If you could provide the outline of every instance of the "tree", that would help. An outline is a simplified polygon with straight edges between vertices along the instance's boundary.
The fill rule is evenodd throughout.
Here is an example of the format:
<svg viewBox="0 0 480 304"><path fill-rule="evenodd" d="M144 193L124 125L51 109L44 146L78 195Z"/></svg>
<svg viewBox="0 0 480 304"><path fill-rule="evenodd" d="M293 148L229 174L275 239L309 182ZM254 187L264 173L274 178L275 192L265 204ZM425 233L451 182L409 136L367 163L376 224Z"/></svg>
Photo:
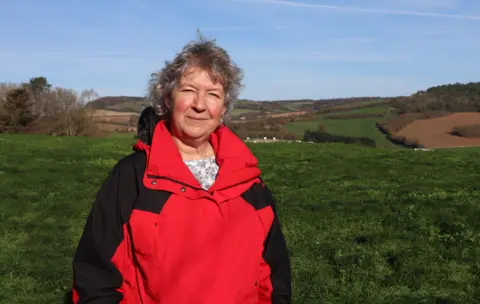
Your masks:
<svg viewBox="0 0 480 304"><path fill-rule="evenodd" d="M22 85L27 88L32 102L33 110L40 117L46 116L44 112L43 113L44 104L46 101L45 95L49 93L52 86L48 81L47 78L42 76L43 77L37 77L31 78L27 84Z"/></svg>
<svg viewBox="0 0 480 304"><path fill-rule="evenodd" d="M83 135L94 131L94 124L87 110L84 105L79 103L79 98L77 94L74 90L57 87L49 92L45 96L45 101L43 111L46 114L37 123L35 128L36 132L57 136L72 136Z"/></svg>
<svg viewBox="0 0 480 304"><path fill-rule="evenodd" d="M4 104L2 103L5 102L8 92L19 87L19 85L13 83L7 82L3 82L1 83L0 84L0 104Z"/></svg>
<svg viewBox="0 0 480 304"><path fill-rule="evenodd" d="M33 110L32 103L27 88L24 86L19 88L9 91L6 97L6 99L3 105L3 110L0 114L0 132L10 132L15 133L24 132L35 121L36 117Z"/></svg>
<svg viewBox="0 0 480 304"><path fill-rule="evenodd" d="M90 102L99 98L100 98L99 94L93 89L86 89L82 91L79 96L78 101L80 104L85 105Z"/></svg>
<svg viewBox="0 0 480 304"><path fill-rule="evenodd" d="M48 81L46 77L34 77L29 80L29 85L30 89L34 92L44 92L49 91L52 86L52 85L48 83Z"/></svg>

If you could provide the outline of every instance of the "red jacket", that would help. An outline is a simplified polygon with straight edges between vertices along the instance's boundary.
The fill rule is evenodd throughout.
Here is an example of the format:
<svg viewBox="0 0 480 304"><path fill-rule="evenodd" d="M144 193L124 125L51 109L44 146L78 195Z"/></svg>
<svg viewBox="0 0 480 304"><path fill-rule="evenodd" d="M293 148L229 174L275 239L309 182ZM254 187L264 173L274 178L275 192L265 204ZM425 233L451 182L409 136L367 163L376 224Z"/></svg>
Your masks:
<svg viewBox="0 0 480 304"><path fill-rule="evenodd" d="M271 193L261 180L257 160L245 144L225 126L219 127L210 137L220 169L214 185L207 191L203 189L183 162L167 128L160 121L155 129L151 146L139 141L135 146L135 152L124 158L117 163L100 189L88 218L73 261L73 303L114 303L209 304L213 303L230 304L278 304L291 303L291 276L289 256L284 237L276 214L275 203Z"/></svg>

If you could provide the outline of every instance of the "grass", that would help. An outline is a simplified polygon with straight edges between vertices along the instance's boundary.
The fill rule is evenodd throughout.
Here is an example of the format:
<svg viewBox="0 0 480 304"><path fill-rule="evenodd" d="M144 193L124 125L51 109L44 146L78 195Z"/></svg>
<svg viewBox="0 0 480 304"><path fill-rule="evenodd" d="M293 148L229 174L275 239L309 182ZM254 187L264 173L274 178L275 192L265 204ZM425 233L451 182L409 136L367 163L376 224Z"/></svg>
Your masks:
<svg viewBox="0 0 480 304"><path fill-rule="evenodd" d="M286 128L293 133L297 134L298 136L302 136L307 129L316 130L319 124L323 124L325 127L327 132L337 135L341 135L361 137L368 137L375 140L378 147L394 147L394 145L377 129L375 124L378 118L339 119L326 119L319 115L316 120L302 121L287 124Z"/></svg>
<svg viewBox="0 0 480 304"><path fill-rule="evenodd" d="M480 177L480 149L445 149L429 152L400 149L376 149L340 144L279 144L252 144L252 150L257 155L266 180L278 201L280 216L292 258L294 303L480 303L480 210L478 181ZM0 279L0 303L61 303L71 284L71 259L95 194L111 167L131 149L132 138L118 135L109 139L65 138L19 135L0 135Z"/></svg>
<svg viewBox="0 0 480 304"><path fill-rule="evenodd" d="M315 120L294 122L286 125L287 129L295 134L302 137L304 133L307 129L316 130L319 124L323 124L325 127L327 132L337 135L353 136L360 137L368 137L376 141L378 147L398 147L390 142L376 127L377 118L365 118L343 119L331 119L325 118L325 116L339 114L343 115L354 114L377 113L385 112L389 109L389 105L375 105L375 103L370 107L356 109L348 111L335 112L319 115L317 115ZM373 101L366 101L361 104L369 104Z"/></svg>

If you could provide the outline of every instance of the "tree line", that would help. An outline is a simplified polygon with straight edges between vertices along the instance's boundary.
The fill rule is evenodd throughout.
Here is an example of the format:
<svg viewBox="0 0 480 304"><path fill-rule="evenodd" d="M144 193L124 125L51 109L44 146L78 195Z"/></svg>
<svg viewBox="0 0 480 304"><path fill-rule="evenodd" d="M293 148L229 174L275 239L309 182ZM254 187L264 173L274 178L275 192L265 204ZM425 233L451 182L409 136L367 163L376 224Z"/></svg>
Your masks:
<svg viewBox="0 0 480 304"><path fill-rule="evenodd" d="M480 111L480 82L473 82L464 84L459 83L442 85L429 88L426 90L418 92L409 97L392 98L392 106L396 109L398 114L413 113L420 113L436 111L455 112L476 112Z"/></svg>
<svg viewBox="0 0 480 304"><path fill-rule="evenodd" d="M74 136L81 135L93 135L98 131L91 118L90 112L85 107L86 103L99 97L95 90L89 89L78 92L71 89L59 87L54 87L48 81L46 77L33 77L29 81L18 84L9 82L0 83L0 133L30 133L52 135Z"/></svg>

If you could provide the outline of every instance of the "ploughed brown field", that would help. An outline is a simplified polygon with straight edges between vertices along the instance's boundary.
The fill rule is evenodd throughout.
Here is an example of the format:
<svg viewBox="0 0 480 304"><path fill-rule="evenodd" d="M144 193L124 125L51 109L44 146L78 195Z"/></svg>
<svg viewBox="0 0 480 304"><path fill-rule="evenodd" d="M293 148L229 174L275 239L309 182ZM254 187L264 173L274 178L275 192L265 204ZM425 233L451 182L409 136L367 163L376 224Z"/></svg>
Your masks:
<svg viewBox="0 0 480 304"><path fill-rule="evenodd" d="M455 126L462 126L476 124L480 124L480 113L469 112L467 113L456 113L446 116L437 118L418 120L408 125L403 129L399 131L396 135L402 136L411 141L416 141L421 144L426 148L448 147L463 146L480 146L480 138L468 138L452 135L450 133Z"/></svg>

